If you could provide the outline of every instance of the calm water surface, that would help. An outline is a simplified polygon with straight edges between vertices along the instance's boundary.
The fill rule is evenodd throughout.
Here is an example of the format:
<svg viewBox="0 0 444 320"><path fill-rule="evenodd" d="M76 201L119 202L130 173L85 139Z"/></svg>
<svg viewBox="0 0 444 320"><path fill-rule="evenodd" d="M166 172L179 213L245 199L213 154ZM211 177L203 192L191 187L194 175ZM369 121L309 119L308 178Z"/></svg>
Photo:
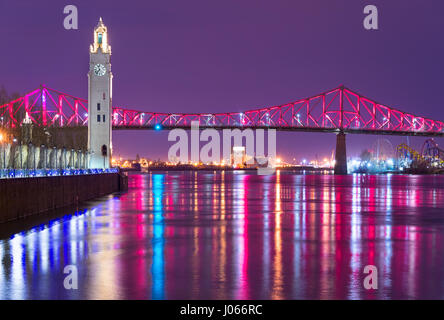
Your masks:
<svg viewBox="0 0 444 320"><path fill-rule="evenodd" d="M331 299L444 298L444 176L366 176L296 175L279 173L275 176L259 176L253 173L171 172L129 175L129 193L109 196L88 203L84 209L66 211L63 217L0 241L0 299ZM79 284L78 290L65 290L63 285L65 265L77 265ZM379 289L371 291L364 290L365 265L374 265L378 267Z"/></svg>

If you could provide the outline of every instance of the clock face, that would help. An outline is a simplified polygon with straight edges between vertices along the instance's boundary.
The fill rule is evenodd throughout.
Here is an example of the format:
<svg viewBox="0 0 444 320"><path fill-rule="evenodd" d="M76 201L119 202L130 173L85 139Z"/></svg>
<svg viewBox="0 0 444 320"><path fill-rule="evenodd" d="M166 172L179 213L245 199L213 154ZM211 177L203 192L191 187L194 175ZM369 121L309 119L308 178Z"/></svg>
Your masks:
<svg viewBox="0 0 444 320"><path fill-rule="evenodd" d="M94 67L94 71L95 75L100 76L101 76L105 75L106 71L106 69L104 65L100 64L96 64Z"/></svg>

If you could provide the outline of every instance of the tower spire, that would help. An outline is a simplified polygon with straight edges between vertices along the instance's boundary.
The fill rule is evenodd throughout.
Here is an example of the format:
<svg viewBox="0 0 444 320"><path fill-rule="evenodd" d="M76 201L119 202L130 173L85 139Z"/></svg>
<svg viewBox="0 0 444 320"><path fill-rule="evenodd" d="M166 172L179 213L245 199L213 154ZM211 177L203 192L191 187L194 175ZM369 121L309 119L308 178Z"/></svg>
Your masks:
<svg viewBox="0 0 444 320"><path fill-rule="evenodd" d="M100 17L99 20L97 27L97 28L101 27L105 27L103 21L102 17Z"/></svg>

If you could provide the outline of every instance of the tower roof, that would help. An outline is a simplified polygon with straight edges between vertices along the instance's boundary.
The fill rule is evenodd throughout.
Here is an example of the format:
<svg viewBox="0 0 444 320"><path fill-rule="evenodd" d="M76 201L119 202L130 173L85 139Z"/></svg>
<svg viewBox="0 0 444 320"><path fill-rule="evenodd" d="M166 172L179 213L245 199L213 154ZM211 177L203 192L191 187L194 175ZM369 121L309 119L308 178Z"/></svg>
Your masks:
<svg viewBox="0 0 444 320"><path fill-rule="evenodd" d="M95 54L98 50L100 48L103 53L111 53L111 47L108 43L108 32L107 28L104 24L102 18L101 16L97 25L94 30L94 42L90 47L90 52Z"/></svg>
<svg viewBox="0 0 444 320"><path fill-rule="evenodd" d="M102 17L101 18L100 16L99 21L96 27L96 30L100 28L107 30L105 29L107 29L103 22Z"/></svg>

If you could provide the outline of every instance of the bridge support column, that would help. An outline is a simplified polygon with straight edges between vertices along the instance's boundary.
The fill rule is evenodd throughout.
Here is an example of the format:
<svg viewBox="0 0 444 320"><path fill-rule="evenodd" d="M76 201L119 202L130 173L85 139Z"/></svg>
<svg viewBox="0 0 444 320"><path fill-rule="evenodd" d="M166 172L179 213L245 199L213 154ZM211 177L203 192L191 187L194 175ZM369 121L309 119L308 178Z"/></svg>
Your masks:
<svg viewBox="0 0 444 320"><path fill-rule="evenodd" d="M347 174L347 164L346 143L346 137L345 133L341 131L337 134L336 139L335 165L334 170L334 174L337 175L343 175Z"/></svg>

